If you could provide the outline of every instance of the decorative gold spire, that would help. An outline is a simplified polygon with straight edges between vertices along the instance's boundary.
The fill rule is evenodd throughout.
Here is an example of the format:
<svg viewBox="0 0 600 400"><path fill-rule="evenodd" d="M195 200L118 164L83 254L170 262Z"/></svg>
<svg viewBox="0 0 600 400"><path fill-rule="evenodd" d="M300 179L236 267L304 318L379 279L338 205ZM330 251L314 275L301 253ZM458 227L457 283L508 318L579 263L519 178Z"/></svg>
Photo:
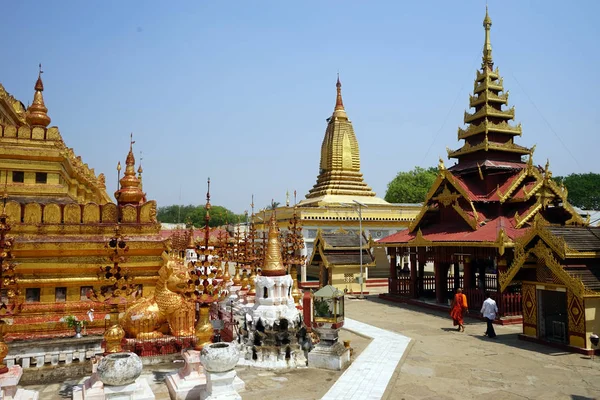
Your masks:
<svg viewBox="0 0 600 400"><path fill-rule="evenodd" d="M341 91L341 85L342 87L339 77L339 73L338 73L336 85L337 94L336 99L336 104L334 110L334 112L332 118L342 118L347 120L348 118L344 108Z"/></svg>
<svg viewBox="0 0 600 400"><path fill-rule="evenodd" d="M488 14L488 8L486 4L486 14L483 22L483 26L485 29L485 39L483 51L482 64L482 69L487 67L490 71L493 69L492 48L490 38L490 29L492 25L492 21Z"/></svg>
<svg viewBox="0 0 600 400"><path fill-rule="evenodd" d="M135 158L134 158L132 146L135 142L132 138L132 133L130 136L130 149L126 159L126 165L124 177L120 179L120 189L115 192L115 197L119 204L139 204L144 197L144 194L140 187L140 182L135 173ZM119 162L118 170L120 170L120 164Z"/></svg>
<svg viewBox="0 0 600 400"><path fill-rule="evenodd" d="M37 126L46 127L50 124L51 120L47 113L48 110L45 105L42 93L44 89L43 83L41 77L41 75L43 72L41 64L39 64L39 71L38 78L34 87L35 91L34 98L32 104L28 108L26 114L26 119L27 123L31 126Z"/></svg>
<svg viewBox="0 0 600 400"><path fill-rule="evenodd" d="M337 93L336 104L332 117L328 119L328 123L321 149L320 171L317 182L307 195L307 199L313 199L321 196L332 195L367 196L375 198L375 194L364 181L360 168L359 146L351 123L348 118L343 104L341 92L341 85L339 75L336 83Z"/></svg>
<svg viewBox="0 0 600 400"><path fill-rule="evenodd" d="M281 249L281 245L279 237L279 230L274 212L271 214L268 237L268 241L264 265L262 269L262 275L269 276L282 276L288 274L282 260Z"/></svg>
<svg viewBox="0 0 600 400"><path fill-rule="evenodd" d="M485 30L485 40L483 50L481 71L477 71L473 92L468 105L476 110L472 113L465 111L464 116L465 129L458 127L458 139L466 141L461 148L455 151L448 149L448 158L459 158L459 165L462 160L478 165L483 165L483 161L488 160L503 162L521 163L521 157L530 153L528 148L515 144L514 137L520 136L522 132L520 124L515 126L510 123L514 119L515 113L514 107L503 109L508 103L508 92L504 89L503 80L500 76L498 68L493 69L492 50L490 39L490 30L492 23L486 6L486 13L483 23Z"/></svg>

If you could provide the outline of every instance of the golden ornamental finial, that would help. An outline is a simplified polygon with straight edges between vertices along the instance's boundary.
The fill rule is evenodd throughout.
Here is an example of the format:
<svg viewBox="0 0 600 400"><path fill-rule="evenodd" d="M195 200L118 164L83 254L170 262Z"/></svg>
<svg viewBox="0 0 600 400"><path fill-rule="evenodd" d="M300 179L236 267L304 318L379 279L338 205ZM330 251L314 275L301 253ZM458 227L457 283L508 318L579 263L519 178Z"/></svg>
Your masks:
<svg viewBox="0 0 600 400"><path fill-rule="evenodd" d="M445 170L446 169L443 159L440 157L439 156L438 170L441 171Z"/></svg>
<svg viewBox="0 0 600 400"><path fill-rule="evenodd" d="M120 172L122 168L121 165L120 161L118 161L118 163L117 168L116 168L118 172Z"/></svg>
<svg viewBox="0 0 600 400"><path fill-rule="evenodd" d="M488 14L488 8L486 4L486 14L483 22L483 26L485 29L485 39L483 51L482 64L482 68L489 68L489 70L493 70L492 48L490 38L490 29L492 25L492 21Z"/></svg>
<svg viewBox="0 0 600 400"><path fill-rule="evenodd" d="M37 126L46 127L50 124L51 120L47 113L48 110L45 106L42 93L44 89L43 83L41 78L41 74L43 73L42 67L40 62L39 67L38 77L34 88L35 92L34 97L32 104L28 106L26 114L26 119L27 123L31 126Z"/></svg>
<svg viewBox="0 0 600 400"><path fill-rule="evenodd" d="M337 96L336 97L336 104L334 110L333 117L336 118L346 118L347 120L347 115L344 107L342 98L341 89L342 86L339 77L339 73L338 73L336 85Z"/></svg>

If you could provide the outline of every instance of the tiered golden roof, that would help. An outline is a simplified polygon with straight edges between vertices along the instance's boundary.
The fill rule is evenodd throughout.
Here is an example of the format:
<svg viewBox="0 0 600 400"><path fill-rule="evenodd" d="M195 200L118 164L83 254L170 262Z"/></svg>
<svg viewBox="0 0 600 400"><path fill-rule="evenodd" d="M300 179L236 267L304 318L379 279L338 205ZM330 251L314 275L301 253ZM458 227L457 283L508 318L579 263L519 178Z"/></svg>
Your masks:
<svg viewBox="0 0 600 400"><path fill-rule="evenodd" d="M458 158L460 162L487 159L520 163L522 155L530 154L530 149L514 143L514 137L521 135L521 124L514 126L508 122L514 119L514 107L503 111L502 106L508 104L508 91L504 92L503 81L497 68L493 68L492 48L490 38L490 31L492 23L486 8L486 13L483 23L485 31L481 71L477 71L473 94L470 98L469 106L475 108L474 113L464 112L464 122L468 128L458 128L458 139L465 141L464 146L457 150L448 150L448 158Z"/></svg>
<svg viewBox="0 0 600 400"><path fill-rule="evenodd" d="M332 116L328 119L328 123L321 149L320 170L316 183L306 196L308 201L332 195L351 196L359 196L375 198L375 194L364 181L360 168L360 161L359 148L352 124L347 115L343 103L339 75L336 85L337 91L336 104Z"/></svg>

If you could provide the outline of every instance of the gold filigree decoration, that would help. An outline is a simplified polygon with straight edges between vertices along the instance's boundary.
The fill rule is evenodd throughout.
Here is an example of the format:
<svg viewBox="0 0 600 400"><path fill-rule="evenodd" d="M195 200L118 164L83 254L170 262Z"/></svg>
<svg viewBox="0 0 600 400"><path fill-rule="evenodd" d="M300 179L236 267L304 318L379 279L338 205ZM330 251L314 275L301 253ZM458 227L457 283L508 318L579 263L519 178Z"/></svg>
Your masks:
<svg viewBox="0 0 600 400"><path fill-rule="evenodd" d="M440 194L435 197L431 198L434 200L441 202L445 207L447 207L451 204L457 201L457 200L460 196L459 194L453 193L449 190L447 185L444 185L444 188Z"/></svg>
<svg viewBox="0 0 600 400"><path fill-rule="evenodd" d="M569 331L575 332L581 334L585 334L585 311L583 307L582 300L569 291L567 291L568 319L568 325Z"/></svg>
<svg viewBox="0 0 600 400"><path fill-rule="evenodd" d="M409 241L409 245L412 246L419 247L430 246L433 242L424 238L421 229L418 229L416 236L413 240Z"/></svg>
<svg viewBox="0 0 600 400"><path fill-rule="evenodd" d="M537 326L537 302L536 295L535 286L531 284L527 284L523 283L522 288L522 294L523 316L523 322L532 325Z"/></svg>
<svg viewBox="0 0 600 400"><path fill-rule="evenodd" d="M501 292L505 290L516 274L520 270L528 256L532 254L544 263L547 268L577 297L582 298L586 291L584 284L581 280L572 276L564 270L560 264L553 255L552 249L545 244L542 240L538 240L534 247L525 252L519 252L518 255L516 249L521 245L517 243L515 246L515 257L509 269L504 273L500 272L499 280Z"/></svg>
<svg viewBox="0 0 600 400"><path fill-rule="evenodd" d="M116 223L117 221L117 206L113 203L107 203L102 206L102 223Z"/></svg>

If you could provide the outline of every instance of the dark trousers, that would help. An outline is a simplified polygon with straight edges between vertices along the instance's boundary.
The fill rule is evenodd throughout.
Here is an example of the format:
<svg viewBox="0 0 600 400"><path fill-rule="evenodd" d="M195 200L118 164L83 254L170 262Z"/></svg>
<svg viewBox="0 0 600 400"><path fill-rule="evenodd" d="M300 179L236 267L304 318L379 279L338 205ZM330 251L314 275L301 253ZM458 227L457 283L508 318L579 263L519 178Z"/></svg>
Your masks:
<svg viewBox="0 0 600 400"><path fill-rule="evenodd" d="M489 319L490 318L485 318L487 323L487 329L485 333L489 338L493 338L497 336L496 335L493 325L493 320Z"/></svg>

